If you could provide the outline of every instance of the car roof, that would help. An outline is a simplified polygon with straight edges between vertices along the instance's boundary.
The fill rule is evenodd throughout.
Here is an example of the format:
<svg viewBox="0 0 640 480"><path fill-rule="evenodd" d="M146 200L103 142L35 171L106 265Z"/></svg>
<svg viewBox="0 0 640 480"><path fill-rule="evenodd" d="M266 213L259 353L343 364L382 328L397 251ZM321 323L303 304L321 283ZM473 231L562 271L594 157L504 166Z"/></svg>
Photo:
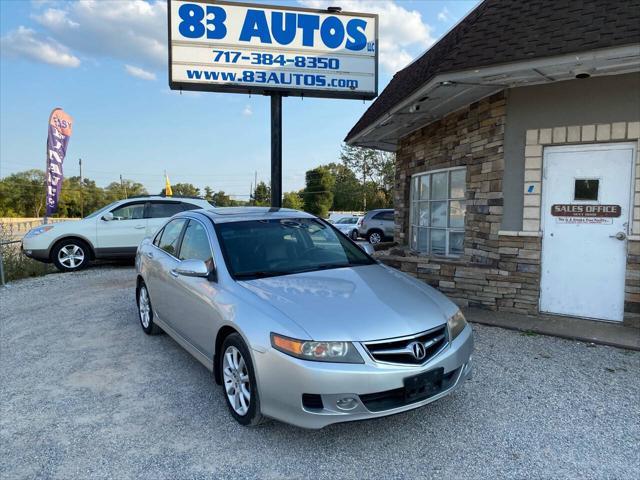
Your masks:
<svg viewBox="0 0 640 480"><path fill-rule="evenodd" d="M196 210L191 212L196 212L201 213L207 216L215 223L225 223L256 220L296 218L316 218L315 216L308 213L292 209L284 208L258 207L216 207L216 208Z"/></svg>

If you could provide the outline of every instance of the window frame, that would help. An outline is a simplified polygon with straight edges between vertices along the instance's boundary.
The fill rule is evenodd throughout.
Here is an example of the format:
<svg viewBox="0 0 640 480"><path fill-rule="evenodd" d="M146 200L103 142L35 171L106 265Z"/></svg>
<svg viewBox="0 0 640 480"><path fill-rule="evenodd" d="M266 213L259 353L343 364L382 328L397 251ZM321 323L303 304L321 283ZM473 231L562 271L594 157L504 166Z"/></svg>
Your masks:
<svg viewBox="0 0 640 480"><path fill-rule="evenodd" d="M466 173L467 166L459 166L425 171L414 174L410 176L409 207L409 245L411 250L422 254L436 257L461 258L464 254L464 250L460 253L451 253L450 248L450 233L462 233L464 242L464 236L466 231L467 183ZM433 175L447 172L447 197L440 199L432 199ZM456 201L464 202L465 208L463 223L463 227L451 227L450 204ZM442 227L431 225L432 219L432 204L439 202L446 202L446 226ZM461 197L451 197L451 174L456 171L462 171L465 173L464 188L464 195ZM432 253L431 236L431 230L439 230L445 232L445 254ZM424 176L429 176L429 197L426 199L415 198L415 191L416 181L421 184L422 180L415 180ZM427 203L429 208L428 212L429 219L427 227L419 225L419 219L416 218L419 210L419 205L423 203ZM425 251L418 249L419 237L419 229L426 229L428 233L427 250ZM416 229L416 243L413 242L414 236L414 232Z"/></svg>
<svg viewBox="0 0 640 480"><path fill-rule="evenodd" d="M120 209L129 207L135 205L141 204L143 208L143 216L140 218L131 218L127 219L117 220L116 221L142 220L146 220L147 201L143 200L132 200L134 201L125 202L118 205L112 207L108 212L112 214L116 211Z"/></svg>
<svg viewBox="0 0 640 480"><path fill-rule="evenodd" d="M209 232L205 223L197 219L190 217L178 217L181 218L186 218L187 221L180 236L180 242L179 247L177 252L179 261L184 261L180 259L183 242L185 236L190 222L196 222L200 224L203 228L207 237L208 241L209 248L213 264L213 271L217 273L217 263L215 258L215 254L213 246L213 239Z"/></svg>
<svg viewBox="0 0 640 480"><path fill-rule="evenodd" d="M174 255L161 247L160 245L167 226L172 222L181 220L185 222L177 238L176 253L179 253L182 245L182 239L187 225L190 218L188 217L179 217L175 218L170 218L157 233L152 244L156 249L171 257L177 261L180 262L179 258ZM158 245L155 244L155 239L158 238Z"/></svg>

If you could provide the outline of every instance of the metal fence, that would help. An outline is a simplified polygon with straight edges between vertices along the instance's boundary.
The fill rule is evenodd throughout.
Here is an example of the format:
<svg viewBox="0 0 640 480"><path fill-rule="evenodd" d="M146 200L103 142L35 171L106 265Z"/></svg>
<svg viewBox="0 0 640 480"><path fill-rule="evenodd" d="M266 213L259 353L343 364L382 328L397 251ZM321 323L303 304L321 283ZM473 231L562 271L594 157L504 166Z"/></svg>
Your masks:
<svg viewBox="0 0 640 480"><path fill-rule="evenodd" d="M4 266L3 254L2 247L3 247L7 245L19 243L22 241L20 240L12 240L14 241L10 241L0 242L0 286L4 287L6 283L5 281Z"/></svg>

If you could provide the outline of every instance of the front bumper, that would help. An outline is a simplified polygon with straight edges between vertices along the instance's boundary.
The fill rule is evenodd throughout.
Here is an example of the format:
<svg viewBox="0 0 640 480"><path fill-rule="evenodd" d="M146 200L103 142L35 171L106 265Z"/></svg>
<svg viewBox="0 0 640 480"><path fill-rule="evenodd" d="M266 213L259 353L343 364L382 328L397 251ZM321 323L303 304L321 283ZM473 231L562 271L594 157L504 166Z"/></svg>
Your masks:
<svg viewBox="0 0 640 480"><path fill-rule="evenodd" d="M296 359L270 348L264 353L254 351L254 361L260 395L261 411L266 416L304 428L320 428L333 423L367 419L390 415L420 407L446 396L460 386L472 373L473 336L471 328L468 324L458 337L425 365L417 366L382 364L372 360L361 345L355 344L364 359L365 364L346 364L315 362ZM428 398L412 403L405 404L398 396L404 386L404 378L440 368L444 369L442 389ZM303 406L302 397L304 393L322 397L322 408L310 408ZM345 411L338 406L338 399L353 398L356 404L352 409Z"/></svg>
<svg viewBox="0 0 640 480"><path fill-rule="evenodd" d="M21 244L21 250L23 254L30 258L43 262L50 263L50 253L49 249L35 249L25 248L24 241Z"/></svg>

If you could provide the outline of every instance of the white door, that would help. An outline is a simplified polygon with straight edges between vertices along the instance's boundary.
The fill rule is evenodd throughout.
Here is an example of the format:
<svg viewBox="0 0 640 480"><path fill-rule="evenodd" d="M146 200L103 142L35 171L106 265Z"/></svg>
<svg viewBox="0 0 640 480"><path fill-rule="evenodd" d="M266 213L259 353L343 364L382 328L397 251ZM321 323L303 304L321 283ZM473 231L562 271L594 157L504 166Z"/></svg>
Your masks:
<svg viewBox="0 0 640 480"><path fill-rule="evenodd" d="M627 239L632 206L631 190L633 171L634 146L630 144L601 144L596 145L549 147L544 150L542 220L543 236L540 310L544 312L613 321L623 321Z"/></svg>

